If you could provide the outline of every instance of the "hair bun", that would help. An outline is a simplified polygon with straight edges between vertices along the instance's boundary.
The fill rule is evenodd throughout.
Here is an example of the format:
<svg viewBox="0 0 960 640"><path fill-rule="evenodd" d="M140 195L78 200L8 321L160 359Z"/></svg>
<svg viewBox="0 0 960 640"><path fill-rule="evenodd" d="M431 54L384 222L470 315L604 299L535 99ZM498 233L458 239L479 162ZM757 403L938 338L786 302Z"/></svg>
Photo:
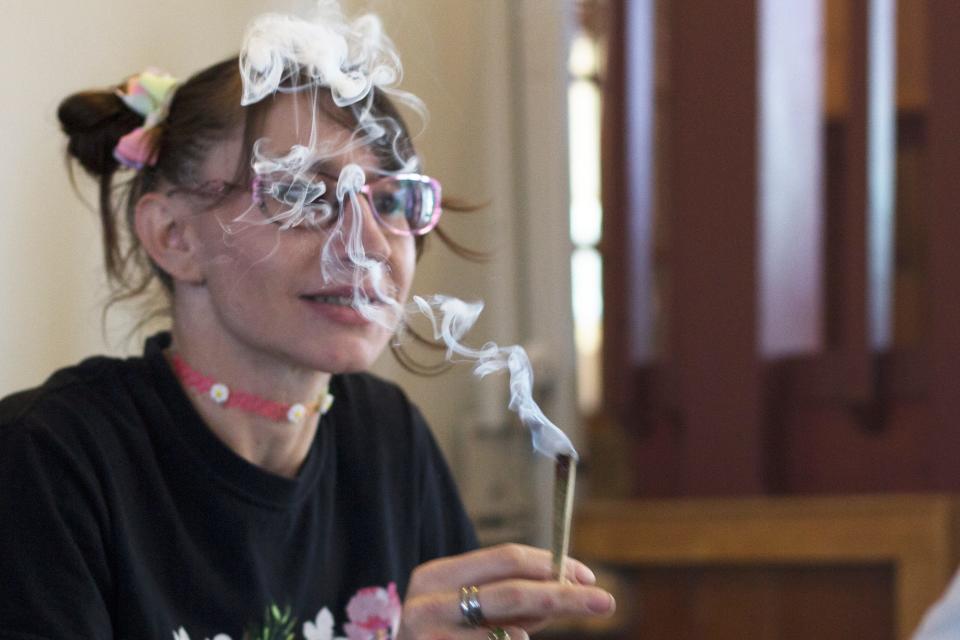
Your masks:
<svg viewBox="0 0 960 640"><path fill-rule="evenodd" d="M117 168L118 163L112 154L120 138L142 124L144 118L128 108L120 98L111 91L82 91L67 97L59 106L57 115L63 131L69 138L67 149L68 154L76 158L87 171L95 176L111 173Z"/></svg>

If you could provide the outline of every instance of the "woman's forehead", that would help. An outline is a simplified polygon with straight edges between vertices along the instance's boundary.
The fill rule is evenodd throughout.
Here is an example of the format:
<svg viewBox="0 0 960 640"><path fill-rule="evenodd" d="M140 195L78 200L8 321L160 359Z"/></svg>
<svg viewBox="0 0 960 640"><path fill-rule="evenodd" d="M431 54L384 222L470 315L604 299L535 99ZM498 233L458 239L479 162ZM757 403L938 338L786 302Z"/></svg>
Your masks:
<svg viewBox="0 0 960 640"><path fill-rule="evenodd" d="M325 115L317 100L313 100L302 94L280 94L273 101L266 113L260 134L265 138L281 146L289 147L298 144L306 145L314 134L321 143L343 146L348 143L352 134L351 130L339 123L333 122L330 117Z"/></svg>
<svg viewBox="0 0 960 640"><path fill-rule="evenodd" d="M339 174L341 168L350 164L356 164L369 171L375 170L379 164L372 150L365 144L361 143L356 131L333 119L311 99L304 95L287 95L278 96L265 117L259 139L260 150L263 154L274 157L288 156L294 149L303 148L304 166L298 168L313 173Z"/></svg>

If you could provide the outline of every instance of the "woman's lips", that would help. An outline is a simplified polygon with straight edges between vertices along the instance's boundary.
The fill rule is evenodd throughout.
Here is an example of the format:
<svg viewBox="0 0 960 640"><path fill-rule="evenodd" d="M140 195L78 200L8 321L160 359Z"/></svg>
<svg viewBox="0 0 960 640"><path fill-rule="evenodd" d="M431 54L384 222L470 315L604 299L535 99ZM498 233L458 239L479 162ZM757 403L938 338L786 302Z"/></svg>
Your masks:
<svg viewBox="0 0 960 640"><path fill-rule="evenodd" d="M316 294L303 295L299 297L312 311L338 323L350 325L364 325L371 322L356 306L363 305L376 305L379 304L363 296L355 299L352 292L346 294L325 292Z"/></svg>

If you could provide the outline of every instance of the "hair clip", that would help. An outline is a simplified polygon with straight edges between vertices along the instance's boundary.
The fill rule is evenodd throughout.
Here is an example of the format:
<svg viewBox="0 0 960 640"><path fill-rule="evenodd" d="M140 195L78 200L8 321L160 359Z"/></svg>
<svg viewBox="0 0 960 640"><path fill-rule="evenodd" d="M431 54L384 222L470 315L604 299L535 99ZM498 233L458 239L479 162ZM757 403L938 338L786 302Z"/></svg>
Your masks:
<svg viewBox="0 0 960 640"><path fill-rule="evenodd" d="M157 162L156 151L150 131L165 119L176 86L178 81L169 74L153 69L149 69L128 79L125 87L116 90L116 94L128 108L144 117L144 124L120 138L113 152L115 159L123 166L139 170L148 165L153 166Z"/></svg>

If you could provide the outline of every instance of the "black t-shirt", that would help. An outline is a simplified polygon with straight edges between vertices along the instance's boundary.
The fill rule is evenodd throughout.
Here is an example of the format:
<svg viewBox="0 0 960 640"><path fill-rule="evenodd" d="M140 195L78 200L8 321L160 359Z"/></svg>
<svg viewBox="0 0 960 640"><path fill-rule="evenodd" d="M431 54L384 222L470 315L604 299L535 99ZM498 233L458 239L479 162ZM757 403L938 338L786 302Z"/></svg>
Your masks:
<svg viewBox="0 0 960 640"><path fill-rule="evenodd" d="M336 375L330 383L336 402L322 420L307 458L295 480L272 475L239 457L214 436L189 402L161 353L170 341L166 333L148 340L143 357L126 359L93 358L54 374L44 385L0 400L0 638L174 638L200 640L225 634L232 638L327 638L332 624L338 636L371 637L394 622L412 569L428 559L462 552L476 546L474 532L463 510L448 469L421 415L397 387L366 374Z"/></svg>

